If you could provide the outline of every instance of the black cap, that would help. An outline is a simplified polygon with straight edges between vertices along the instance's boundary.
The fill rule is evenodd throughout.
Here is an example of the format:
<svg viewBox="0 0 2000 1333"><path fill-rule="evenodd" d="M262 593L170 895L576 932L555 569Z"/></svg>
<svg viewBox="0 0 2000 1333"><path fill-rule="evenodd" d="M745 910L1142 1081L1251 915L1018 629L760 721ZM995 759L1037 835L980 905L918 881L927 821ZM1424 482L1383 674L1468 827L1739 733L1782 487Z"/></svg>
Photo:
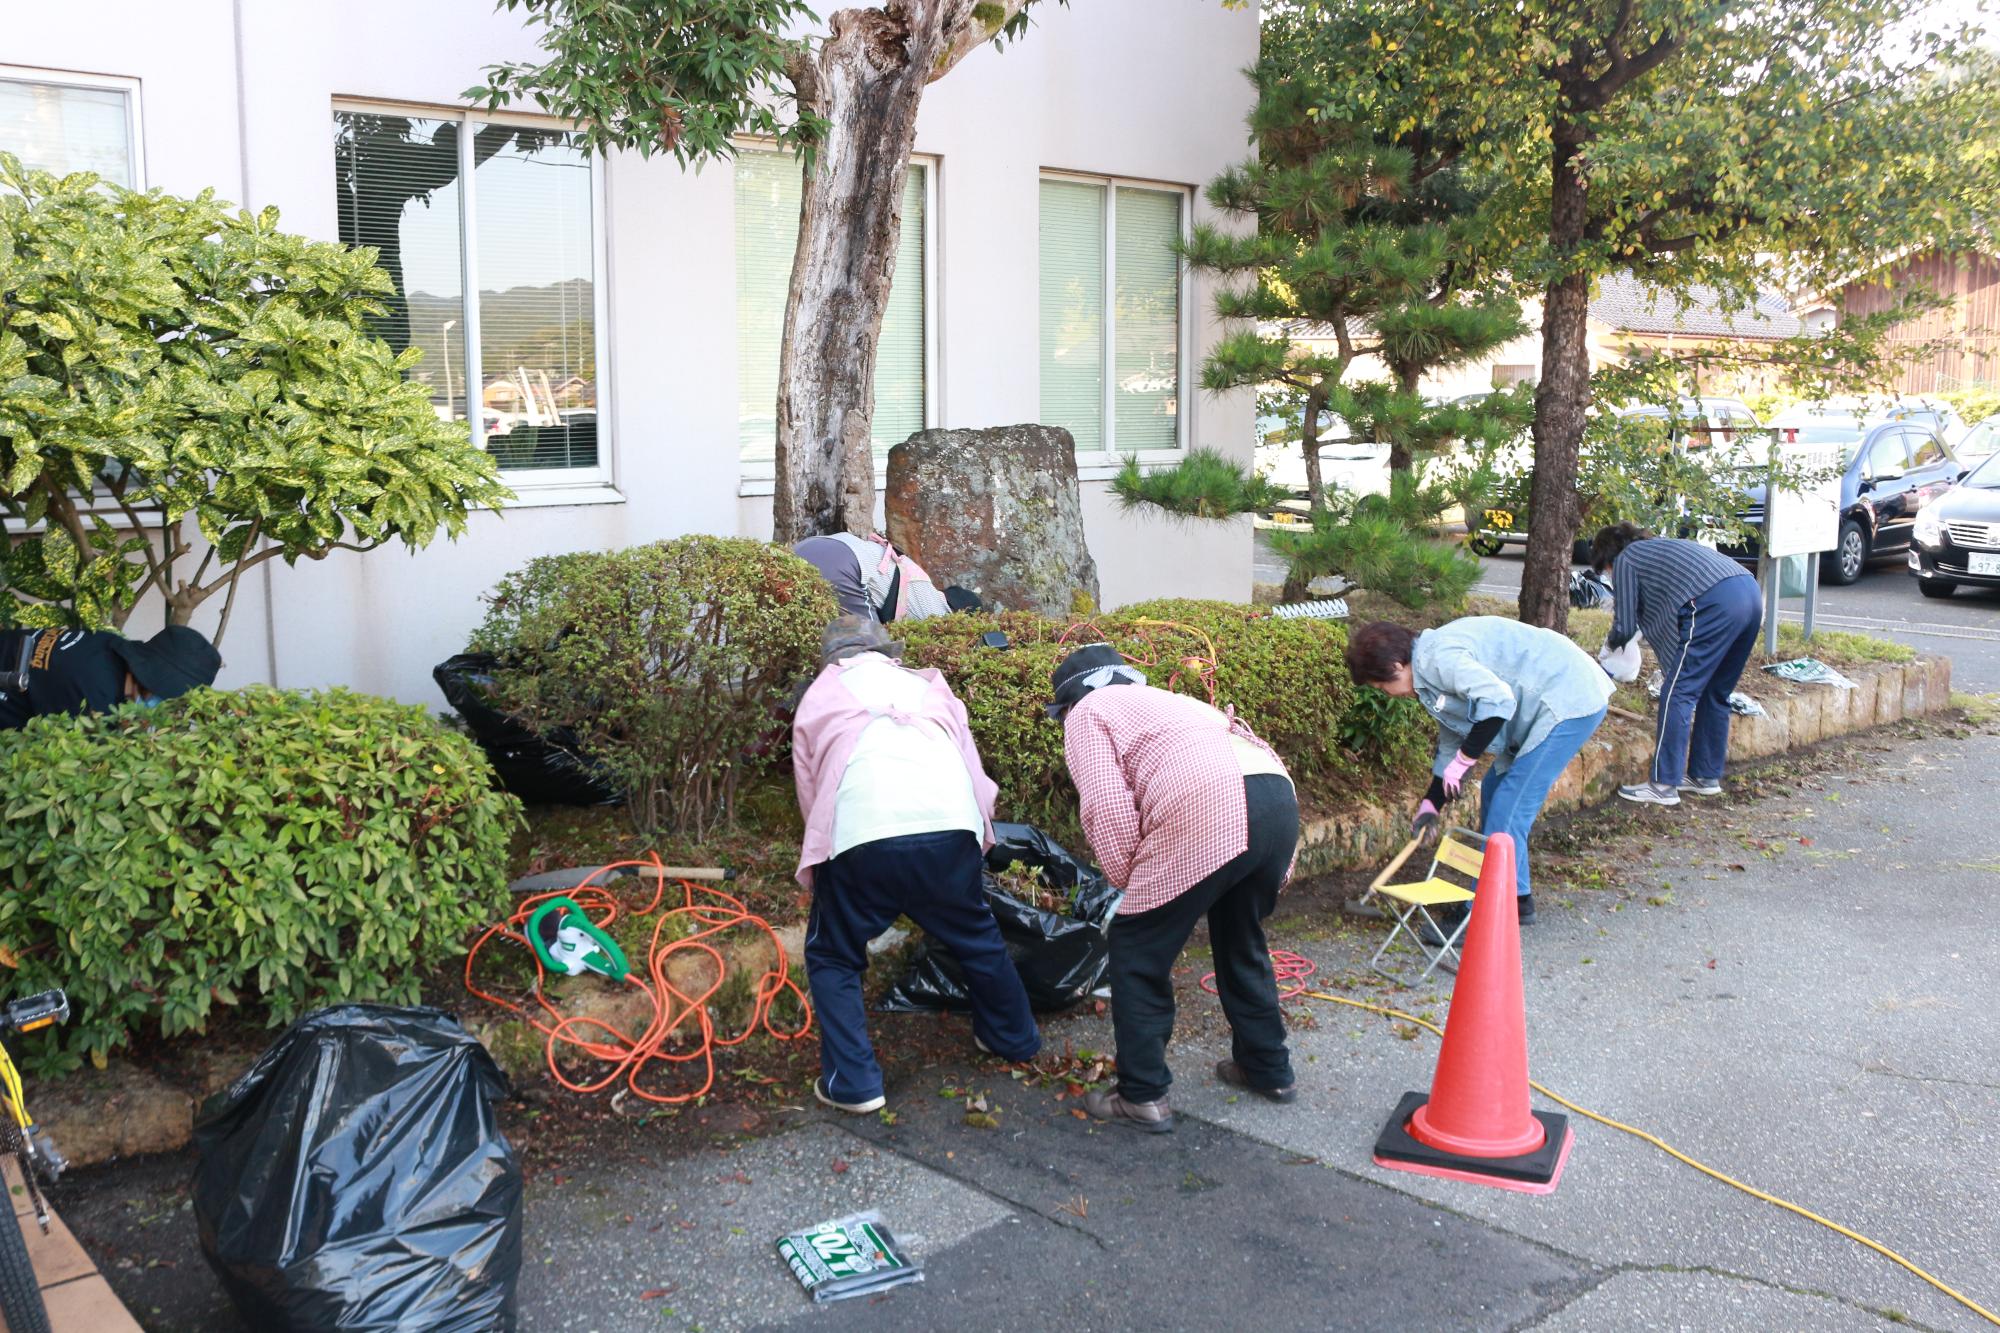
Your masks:
<svg viewBox="0 0 2000 1333"><path fill-rule="evenodd" d="M187 626L169 626L144 642L120 638L110 644L110 651L123 661L143 692L161 699L176 698L196 688L212 685L220 669L221 661L218 651L199 631Z"/></svg>
<svg viewBox="0 0 2000 1333"><path fill-rule="evenodd" d="M1052 672L1051 683L1054 701L1046 707L1050 717L1059 720L1088 692L1082 682L1085 677L1103 668L1124 665L1127 660L1116 649L1107 644L1100 643L1080 646L1058 663Z"/></svg>
<svg viewBox="0 0 2000 1333"><path fill-rule="evenodd" d="M944 597L952 612L964 612L977 613L983 610L983 601L976 593L959 586L953 585L944 590Z"/></svg>

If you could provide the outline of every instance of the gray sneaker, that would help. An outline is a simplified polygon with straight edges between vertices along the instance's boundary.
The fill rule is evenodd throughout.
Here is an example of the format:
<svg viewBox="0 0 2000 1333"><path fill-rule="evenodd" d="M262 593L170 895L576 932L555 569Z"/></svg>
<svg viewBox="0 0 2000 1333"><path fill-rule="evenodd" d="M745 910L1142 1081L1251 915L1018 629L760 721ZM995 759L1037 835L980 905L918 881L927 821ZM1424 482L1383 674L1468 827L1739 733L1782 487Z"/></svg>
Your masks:
<svg viewBox="0 0 2000 1333"><path fill-rule="evenodd" d="M1719 779L1703 779L1690 777L1676 788L1682 794L1710 797L1722 795L1723 789Z"/></svg>
<svg viewBox="0 0 2000 1333"><path fill-rule="evenodd" d="M1646 782L1621 786L1617 793L1620 798L1639 804L1653 804L1663 806L1674 806L1680 804L1680 795L1673 785Z"/></svg>
<svg viewBox="0 0 2000 1333"><path fill-rule="evenodd" d="M1148 1133L1159 1134L1173 1132L1174 1119L1167 1097L1148 1103L1129 1102L1114 1091L1098 1090L1086 1093L1083 1101L1086 1112L1096 1120L1124 1125Z"/></svg>

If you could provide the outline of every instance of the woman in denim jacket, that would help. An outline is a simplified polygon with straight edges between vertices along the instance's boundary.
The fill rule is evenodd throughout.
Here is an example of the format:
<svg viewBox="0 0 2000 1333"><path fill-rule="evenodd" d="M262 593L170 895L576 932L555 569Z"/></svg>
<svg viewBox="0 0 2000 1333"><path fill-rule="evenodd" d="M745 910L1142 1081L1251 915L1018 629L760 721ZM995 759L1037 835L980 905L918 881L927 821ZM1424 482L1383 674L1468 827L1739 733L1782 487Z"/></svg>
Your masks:
<svg viewBox="0 0 2000 1333"><path fill-rule="evenodd" d="M1345 659L1355 681L1397 697L1415 697L1440 725L1433 779L1414 819L1411 833L1428 839L1437 836L1440 809L1459 795L1467 772L1490 750L1494 760L1480 785L1481 833L1509 833L1515 845L1517 905L1522 925L1535 916L1527 846L1529 834L1554 782L1604 720L1613 685L1601 666L1564 635L1499 617L1468 617L1420 634L1388 621L1364 624L1350 636Z"/></svg>

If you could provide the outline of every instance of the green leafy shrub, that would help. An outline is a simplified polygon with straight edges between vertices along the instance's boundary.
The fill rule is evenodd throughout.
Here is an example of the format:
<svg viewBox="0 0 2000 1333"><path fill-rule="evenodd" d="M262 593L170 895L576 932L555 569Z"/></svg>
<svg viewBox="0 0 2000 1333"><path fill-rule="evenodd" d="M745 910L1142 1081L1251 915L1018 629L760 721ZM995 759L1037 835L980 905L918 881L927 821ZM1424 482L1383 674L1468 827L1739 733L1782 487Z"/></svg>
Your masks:
<svg viewBox="0 0 2000 1333"><path fill-rule="evenodd" d="M459 424L439 420L425 386L406 377L422 355L370 335L396 293L375 253L283 232L276 209L238 212L206 192L194 199L121 189L82 172L57 179L0 153L0 511L15 529L0 545L0 615L31 626L121 627L140 598L157 593L171 622L184 625L208 599L221 595L220 642L240 579L257 565L400 543L414 550L464 531L468 513L511 498L492 460Z"/></svg>
<svg viewBox="0 0 2000 1333"><path fill-rule="evenodd" d="M0 737L0 943L20 962L3 983L16 995L61 985L75 1006L72 1022L43 1038L42 1062L60 1067L87 1053L97 1064L145 1030L167 1035L203 1031L215 1008L258 1005L274 1025L322 1003L361 999L408 1003L418 999L420 970L460 949L465 932L503 909L507 842L520 817L518 802L493 788L487 763L473 742L444 729L422 709L341 690L308 694L259 687L237 692L200 691L150 710L134 706L86 717L48 716Z"/></svg>
<svg viewBox="0 0 2000 1333"><path fill-rule="evenodd" d="M1044 713L1051 670L1073 644L1103 638L1147 666L1151 683L1207 699L1203 672L1186 659L1214 657L1215 702L1236 714L1282 755L1308 808L1336 806L1358 786L1405 779L1421 770L1432 732L1426 719L1403 710L1365 712L1356 720L1356 702L1369 692L1355 690L1344 666L1345 627L1332 621L1276 620L1243 605L1191 600L1162 600L1135 605L1088 622L1059 621L1026 613L947 617L899 626L910 665L938 667L965 703L985 767L1000 787L1001 816L1037 825L1074 844L1080 839L1075 793L1064 762L1061 728ZM1004 651L985 648L979 638L993 629L1006 634L1012 646Z"/></svg>
<svg viewBox="0 0 2000 1333"><path fill-rule="evenodd" d="M639 830L701 837L734 817L734 799L744 777L774 756L782 706L816 665L821 632L838 611L831 589L811 565L779 547L748 539L690 536L614 552L588 552L538 558L497 585L472 647L495 654L494 702L537 730L571 729L584 751L603 763L626 793L628 810Z"/></svg>

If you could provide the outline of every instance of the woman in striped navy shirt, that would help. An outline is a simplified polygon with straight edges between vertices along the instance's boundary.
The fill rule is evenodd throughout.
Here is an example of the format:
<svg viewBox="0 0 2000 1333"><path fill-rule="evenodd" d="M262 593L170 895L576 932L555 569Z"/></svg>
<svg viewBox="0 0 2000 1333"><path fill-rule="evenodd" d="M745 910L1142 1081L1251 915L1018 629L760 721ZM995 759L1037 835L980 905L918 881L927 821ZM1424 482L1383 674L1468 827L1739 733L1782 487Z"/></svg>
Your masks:
<svg viewBox="0 0 2000 1333"><path fill-rule="evenodd" d="M1653 536L1629 522L1603 528L1592 541L1591 565L1601 573L1610 571L1614 595L1614 623L1605 643L1608 649L1620 649L1639 631L1652 646L1663 674L1653 761L1646 781L1620 787L1619 796L1638 803L1678 805L1682 793L1707 796L1720 795L1731 716L1727 700L1737 686L1761 628L1762 610L1756 580L1738 563L1697 542Z"/></svg>

